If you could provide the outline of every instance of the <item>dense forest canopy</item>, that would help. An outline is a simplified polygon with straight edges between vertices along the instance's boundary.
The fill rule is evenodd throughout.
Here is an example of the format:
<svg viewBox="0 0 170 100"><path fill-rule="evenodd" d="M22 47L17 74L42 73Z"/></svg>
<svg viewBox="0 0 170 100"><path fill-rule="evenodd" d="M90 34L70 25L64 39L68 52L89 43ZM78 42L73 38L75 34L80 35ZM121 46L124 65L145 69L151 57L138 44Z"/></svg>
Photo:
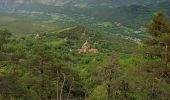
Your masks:
<svg viewBox="0 0 170 100"><path fill-rule="evenodd" d="M170 96L170 18L169 20L170 12L169 7L170 2L167 0L142 0L144 1L131 0L76 0L0 0L0 100L169 100Z"/></svg>

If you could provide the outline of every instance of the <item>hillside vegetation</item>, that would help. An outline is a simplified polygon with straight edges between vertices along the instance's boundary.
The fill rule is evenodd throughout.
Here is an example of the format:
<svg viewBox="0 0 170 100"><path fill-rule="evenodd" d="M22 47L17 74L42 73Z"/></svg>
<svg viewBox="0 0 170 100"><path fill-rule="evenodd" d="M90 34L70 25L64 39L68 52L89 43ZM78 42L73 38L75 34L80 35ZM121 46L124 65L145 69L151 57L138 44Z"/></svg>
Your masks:
<svg viewBox="0 0 170 100"><path fill-rule="evenodd" d="M0 100L170 100L170 0L0 0Z"/></svg>
<svg viewBox="0 0 170 100"><path fill-rule="evenodd" d="M58 13L63 14L74 17L82 15L94 18L98 20L99 21L104 20L102 21L116 22L120 23L125 26L127 26L133 28L139 28L146 25L147 21L149 21L150 20L153 13L157 11L162 11L170 15L170 6L169 8L170 2L167 0L144 0L140 1L136 0L128 0L124 1L120 0L98 0L96 3L96 0L88 0L84 1L80 0L72 0L68 1L64 0L65 1L55 0L50 2L50 0L38 0L36 1L25 1L25 3L20 4L15 4L17 5L15 6L12 5L16 5L10 2L8 7L8 5L3 9L11 9L37 12L52 13ZM57 4L59 5L61 6L57 6Z"/></svg>
<svg viewBox="0 0 170 100"><path fill-rule="evenodd" d="M170 26L168 20L163 13L159 12L153 15L154 16L148 27L149 32L152 37L144 40L140 46L129 40L126 40L116 34L104 33L93 29L78 25L53 30L49 32L39 33L20 37L14 36L7 30L0 30L0 80L0 98L3 100L51 100L55 99L60 100L100 100L168 100L170 97L170 86L169 82L170 78L169 55L169 38ZM98 52L86 51L86 50L93 47ZM78 50L82 47L85 51L78 53Z"/></svg>

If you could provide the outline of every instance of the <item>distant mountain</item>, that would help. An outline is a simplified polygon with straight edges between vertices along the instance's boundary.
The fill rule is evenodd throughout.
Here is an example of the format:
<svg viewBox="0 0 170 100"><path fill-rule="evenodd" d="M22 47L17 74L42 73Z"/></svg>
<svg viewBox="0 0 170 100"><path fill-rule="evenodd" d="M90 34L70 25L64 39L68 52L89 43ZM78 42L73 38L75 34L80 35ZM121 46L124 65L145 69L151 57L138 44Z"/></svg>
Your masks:
<svg viewBox="0 0 170 100"><path fill-rule="evenodd" d="M0 8L4 8L20 10L35 11L43 12L48 13L60 13L65 14L70 16L75 15L82 15L89 16L101 21L117 22L122 24L123 25L133 27L138 27L142 25L146 25L146 22L149 20L153 13L160 10L166 12L170 17L170 1L168 0L0 0Z"/></svg>
<svg viewBox="0 0 170 100"><path fill-rule="evenodd" d="M161 2L154 4L148 4L142 5L136 4L128 6L122 6L114 8L105 7L91 8L83 8L75 10L72 10L73 12L83 14L96 18L98 20L100 20L112 22L117 22L122 24L126 26L135 27L145 26L146 24L146 22L148 22L152 16L152 14L158 11L161 11L165 12L169 17L170 15L170 1L164 1L166 2Z"/></svg>
<svg viewBox="0 0 170 100"><path fill-rule="evenodd" d="M167 0L0 0L0 8L9 7L15 8L17 6L24 4L31 4L33 3L46 5L61 6L69 6L86 7L94 7L101 6L112 7L127 6L137 4L150 4L155 3L153 4L157 3L162 2Z"/></svg>
<svg viewBox="0 0 170 100"><path fill-rule="evenodd" d="M167 0L79 0L77 4L77 5L80 4L80 6L83 5L94 7L95 5L96 7L99 6L114 7L127 6L137 4L141 4L139 5L144 4L151 4L155 3L153 4L157 3L162 2Z"/></svg>
<svg viewBox="0 0 170 100"><path fill-rule="evenodd" d="M69 4L70 6L70 4L76 6L109 6L113 7L124 6L138 4L146 4L157 3L162 2L167 0L31 0L31 2L36 2L44 4L59 5L57 6L65 5Z"/></svg>

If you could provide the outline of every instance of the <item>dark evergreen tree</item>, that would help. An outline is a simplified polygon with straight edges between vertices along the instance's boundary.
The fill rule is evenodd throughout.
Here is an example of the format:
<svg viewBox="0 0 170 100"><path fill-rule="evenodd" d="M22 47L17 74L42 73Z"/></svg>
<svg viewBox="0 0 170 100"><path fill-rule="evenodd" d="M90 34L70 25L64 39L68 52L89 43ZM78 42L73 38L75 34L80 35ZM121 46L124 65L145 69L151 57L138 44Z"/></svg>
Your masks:
<svg viewBox="0 0 170 100"><path fill-rule="evenodd" d="M28 59L30 63L29 65L34 75L38 75L40 77L39 84L39 90L38 88L39 93L38 93L41 100L46 100L48 98L47 95L47 93L48 95L47 90L48 77L47 72L49 66L50 68L49 61L52 60L52 54L51 49L48 45L42 44L36 44L38 45L34 45L32 48L32 51L29 53L32 53L28 55L29 59Z"/></svg>
<svg viewBox="0 0 170 100"><path fill-rule="evenodd" d="M150 38L143 40L143 45L144 43L143 49L144 50L142 50L148 60L146 64L145 63L145 67L147 71L147 72L152 73L153 79L152 77L153 82L151 85L150 97L153 98L160 97L158 96L160 93L159 88L161 83L163 79L164 78L169 76L168 73L168 66L170 55L169 56L170 38L170 25L169 21L167 17L164 13L160 12L158 12L154 14L153 19L149 22L148 26L148 30L150 34Z"/></svg>
<svg viewBox="0 0 170 100"><path fill-rule="evenodd" d="M164 13L160 12L158 12L154 14L153 18L148 25L148 30L151 36L150 38L143 41L144 45L145 43L146 48L145 51L146 49L145 53L153 57L157 57L161 59L162 67L162 76L163 74L165 75L166 73L169 60L169 55L170 39L170 25L169 21L167 17Z"/></svg>
<svg viewBox="0 0 170 100"><path fill-rule="evenodd" d="M112 100L113 90L113 80L117 79L116 78L116 74L118 70L119 65L117 60L118 60L115 54L115 52L112 52L112 53L108 55L108 57L109 63L105 65L101 68L103 76L104 76L103 80L106 84L107 88L106 91L107 89L107 100Z"/></svg>

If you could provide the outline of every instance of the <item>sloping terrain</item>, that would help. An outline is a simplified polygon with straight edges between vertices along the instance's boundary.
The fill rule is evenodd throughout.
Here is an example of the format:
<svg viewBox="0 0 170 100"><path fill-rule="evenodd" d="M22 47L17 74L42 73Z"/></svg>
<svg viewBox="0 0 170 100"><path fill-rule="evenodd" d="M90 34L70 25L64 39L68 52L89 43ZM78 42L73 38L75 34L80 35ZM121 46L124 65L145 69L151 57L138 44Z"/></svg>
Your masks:
<svg viewBox="0 0 170 100"><path fill-rule="evenodd" d="M112 23L117 22L129 27L136 28L138 28L147 24L146 22L150 19L153 13L157 11L162 11L170 15L170 1L166 0L155 0L151 1L146 0L144 1L128 0L124 1L118 0L105 0L107 1L100 0L94 1L96 0L83 1L79 0L75 0L67 1L68 0L63 1L57 0L58 1L53 0L45 1L23 1L22 3L18 3L15 1L8 3L2 3L6 1L2 0L1 1L1 8L6 8L18 10L22 10L34 12L54 13L58 13L63 14L74 17L76 14L76 16L80 16L84 15L85 16L89 16L98 20L99 21L108 21ZM50 5L50 3L53 4L57 4L61 6L54 5ZM63 2L63 5L60 3ZM113 5L117 5L116 7Z"/></svg>

